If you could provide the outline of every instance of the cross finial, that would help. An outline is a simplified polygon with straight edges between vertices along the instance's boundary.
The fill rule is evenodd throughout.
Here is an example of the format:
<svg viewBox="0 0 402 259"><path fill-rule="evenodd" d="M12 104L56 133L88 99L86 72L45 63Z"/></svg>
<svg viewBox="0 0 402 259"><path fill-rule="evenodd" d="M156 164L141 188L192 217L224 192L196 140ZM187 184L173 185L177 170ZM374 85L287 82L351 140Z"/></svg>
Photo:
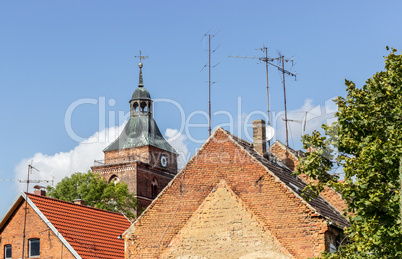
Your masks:
<svg viewBox="0 0 402 259"><path fill-rule="evenodd" d="M142 68L143 66L142 61L143 59L147 59L149 57L147 56L143 56L141 50L139 52L140 55L139 56L135 56L135 58L139 58L140 60L139 67Z"/></svg>

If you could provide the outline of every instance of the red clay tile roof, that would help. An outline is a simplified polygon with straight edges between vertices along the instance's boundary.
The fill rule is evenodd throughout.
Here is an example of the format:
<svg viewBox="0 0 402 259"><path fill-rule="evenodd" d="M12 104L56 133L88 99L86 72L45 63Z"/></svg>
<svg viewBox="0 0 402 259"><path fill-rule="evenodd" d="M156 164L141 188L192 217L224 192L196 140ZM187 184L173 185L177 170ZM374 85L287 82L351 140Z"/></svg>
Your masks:
<svg viewBox="0 0 402 259"><path fill-rule="evenodd" d="M51 198L27 193L29 198L53 225L82 258L124 258L124 240L118 238L126 229L130 227L131 223L121 214L72 203Z"/></svg>

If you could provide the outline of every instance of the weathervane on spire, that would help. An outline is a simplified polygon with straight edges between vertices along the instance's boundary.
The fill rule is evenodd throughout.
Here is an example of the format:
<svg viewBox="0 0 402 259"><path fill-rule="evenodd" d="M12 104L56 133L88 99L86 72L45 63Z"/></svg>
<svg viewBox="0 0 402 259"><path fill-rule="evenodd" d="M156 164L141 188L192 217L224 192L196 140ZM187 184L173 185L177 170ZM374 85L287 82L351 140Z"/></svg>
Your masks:
<svg viewBox="0 0 402 259"><path fill-rule="evenodd" d="M139 67L142 68L143 66L142 61L143 59L147 59L148 58L148 54L147 56L142 56L142 54L141 50L139 51L140 55L139 56L135 56L135 58L139 58L140 60Z"/></svg>
<svg viewBox="0 0 402 259"><path fill-rule="evenodd" d="M139 56L135 56L135 58L139 58L140 60L139 66L140 70L139 79L139 85L137 86L142 87L144 86L143 82L142 69L143 66L142 61L143 59L147 59L149 57L147 56L142 56L142 52L140 51L139 51L140 55Z"/></svg>

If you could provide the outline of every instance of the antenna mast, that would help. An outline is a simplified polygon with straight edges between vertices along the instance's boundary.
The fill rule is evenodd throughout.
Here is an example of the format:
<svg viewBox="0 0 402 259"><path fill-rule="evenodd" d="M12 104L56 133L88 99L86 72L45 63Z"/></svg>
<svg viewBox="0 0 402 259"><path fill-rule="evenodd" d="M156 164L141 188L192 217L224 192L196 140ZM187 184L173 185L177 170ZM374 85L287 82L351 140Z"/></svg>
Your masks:
<svg viewBox="0 0 402 259"><path fill-rule="evenodd" d="M284 69L284 63L287 62L291 61L293 65L293 59L284 59L284 55L280 55L280 62L282 63L282 67L281 71L283 76L283 81L284 99L285 118L286 139L286 146L289 147L288 138L288 125L287 112L286 97L285 78L285 73L289 75L294 76L296 80L296 74L294 74Z"/></svg>
<svg viewBox="0 0 402 259"><path fill-rule="evenodd" d="M265 52L265 58L264 60L266 68L266 75L267 93L267 125L270 126L270 113L269 96L269 91L268 68L268 60L269 62L268 55L268 49L267 47L263 45L263 47L258 50L262 50L260 51ZM268 140L268 145L270 148L270 140Z"/></svg>
<svg viewBox="0 0 402 259"><path fill-rule="evenodd" d="M209 127L208 132L209 130L209 136L211 136L211 36L212 35L208 34L208 39L209 45L208 50L208 54L209 62L208 60L209 74L209 79L208 83L209 87Z"/></svg>
<svg viewBox="0 0 402 259"><path fill-rule="evenodd" d="M215 82L211 82L211 54L214 53L219 46L219 45L213 50L211 52L211 39L216 36L217 33L213 35L212 35L207 32L203 37L201 40L203 40L208 34L208 63L202 68L200 72L208 65L209 75L208 83L209 93L209 100L208 104L209 108L209 129L208 127L209 136L211 136L211 87ZM217 64L216 65L212 67L216 67L215 66L219 64Z"/></svg>
<svg viewBox="0 0 402 259"><path fill-rule="evenodd" d="M268 120L267 124L270 125L270 114L269 97L269 87L268 72L268 51L267 47L263 46L263 47L262 51L265 52L266 57L265 58L265 59L267 62L265 62L266 68L266 75L267 93L267 110ZM270 139L269 142L268 140L270 147Z"/></svg>
<svg viewBox="0 0 402 259"><path fill-rule="evenodd" d="M292 73L291 72L284 69L284 62L287 62L292 61L293 64L293 59L290 60L286 59L281 55L277 58L268 58L268 51L267 47L264 46L258 50L265 52L265 57L260 57L238 56L230 56L228 57L237 58L242 58L257 59L261 61L266 63L266 70L267 92L267 110L268 120L267 125L270 126L270 119L269 98L269 93L268 72L268 65L270 65L276 67L283 75L284 99L285 111L285 116L286 138L286 144L288 147L288 143L287 114L286 101L285 80L285 74L293 76L294 76L296 80L296 74ZM282 67L274 64L270 62L272 62L276 60L282 63ZM270 147L270 139L268 143Z"/></svg>
<svg viewBox="0 0 402 259"><path fill-rule="evenodd" d="M306 111L305 114L304 119L301 120L287 119L287 121L300 123L302 127L302 134L303 136L306 130L307 119L308 111ZM283 119L284 121L286 120L284 119Z"/></svg>
<svg viewBox="0 0 402 259"><path fill-rule="evenodd" d="M35 171L39 172L39 170L32 166L32 161L31 164L28 165L27 181L27 191L25 192L28 192L29 184L30 183L29 176L31 172L32 174L32 169L37 170Z"/></svg>
<svg viewBox="0 0 402 259"><path fill-rule="evenodd" d="M33 183L48 182L46 183L52 182L52 187L54 183L54 176L52 180L31 180L30 181L29 176L32 172L32 169L37 170L35 171L39 172L39 170L32 166L32 162L31 160L31 164L28 165L27 180L6 180L0 179L0 181L17 181L21 183L27 183L27 190L26 194L28 193L29 187L29 183ZM25 257L24 250L25 252L25 246L26 228L27 214L28 196L26 196L24 212L24 216L23 235L23 239L22 246L23 246L22 253L22 257L20 258L24 259Z"/></svg>
<svg viewBox="0 0 402 259"><path fill-rule="evenodd" d="M31 164L28 165L27 180L27 191L25 195L26 195L25 203L24 216L23 234L23 236L22 259L24 259L25 244L26 230L27 213L28 197L27 195L29 186L30 179L29 181L29 176L33 169L39 172L39 170L32 166L32 162L31 160Z"/></svg>

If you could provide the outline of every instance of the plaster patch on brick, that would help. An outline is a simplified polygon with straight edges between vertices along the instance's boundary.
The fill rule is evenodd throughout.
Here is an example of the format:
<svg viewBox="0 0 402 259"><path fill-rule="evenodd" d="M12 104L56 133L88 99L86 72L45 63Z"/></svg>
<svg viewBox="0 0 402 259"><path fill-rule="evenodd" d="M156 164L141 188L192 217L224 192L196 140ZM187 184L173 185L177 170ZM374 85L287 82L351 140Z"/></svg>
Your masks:
<svg viewBox="0 0 402 259"><path fill-rule="evenodd" d="M249 212L239 197L229 188L223 179L219 184L205 199L201 205L175 237L171 241L161 258L269 258L291 258L288 253L271 234L268 230L264 229L253 214Z"/></svg>

